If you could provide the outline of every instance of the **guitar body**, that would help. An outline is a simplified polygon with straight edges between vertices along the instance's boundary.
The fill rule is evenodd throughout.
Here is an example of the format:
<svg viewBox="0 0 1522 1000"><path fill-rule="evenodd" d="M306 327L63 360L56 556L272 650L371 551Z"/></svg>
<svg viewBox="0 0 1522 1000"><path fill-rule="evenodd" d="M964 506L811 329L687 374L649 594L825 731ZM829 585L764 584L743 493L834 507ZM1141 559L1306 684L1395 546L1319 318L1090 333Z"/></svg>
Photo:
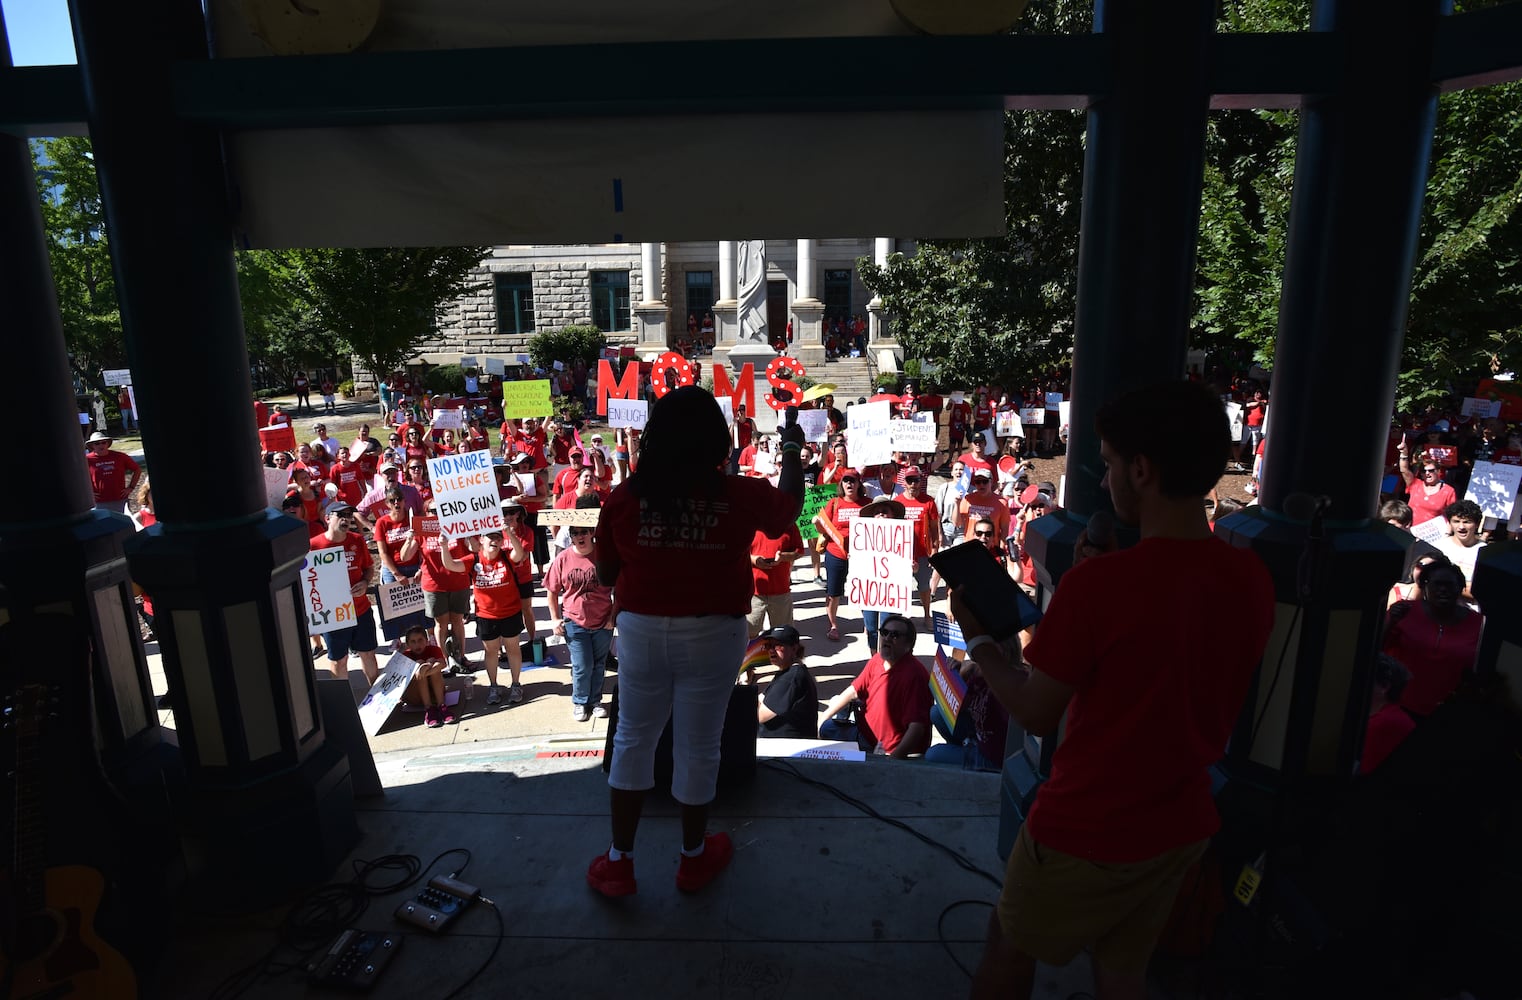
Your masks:
<svg viewBox="0 0 1522 1000"><path fill-rule="evenodd" d="M124 956L98 937L95 930L95 917L106 887L102 873L83 866L67 866L48 869L44 874L45 907L24 920L19 929L15 966L8 970L0 962L0 983L9 980L8 1000L45 1000L65 997L89 1000L112 998L131 1000L138 995L134 971Z"/></svg>

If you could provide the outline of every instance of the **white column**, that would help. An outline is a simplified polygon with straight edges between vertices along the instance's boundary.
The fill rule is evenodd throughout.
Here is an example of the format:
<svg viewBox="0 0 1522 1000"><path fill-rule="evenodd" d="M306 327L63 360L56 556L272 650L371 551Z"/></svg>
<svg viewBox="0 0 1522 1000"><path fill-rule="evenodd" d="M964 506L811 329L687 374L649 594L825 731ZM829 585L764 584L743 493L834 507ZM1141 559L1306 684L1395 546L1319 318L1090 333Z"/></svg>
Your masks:
<svg viewBox="0 0 1522 1000"><path fill-rule="evenodd" d="M888 257L894 249L893 245L895 241L893 238L875 238L874 259L876 264L880 267L887 265Z"/></svg>
<svg viewBox="0 0 1522 1000"><path fill-rule="evenodd" d="M642 301L648 303L658 303L663 302L661 266L661 244L657 242L642 242L641 247Z"/></svg>
<svg viewBox="0 0 1522 1000"><path fill-rule="evenodd" d="M719 302L734 302L737 298L736 255L737 241L719 241L718 246L719 270Z"/></svg>
<svg viewBox="0 0 1522 1000"><path fill-rule="evenodd" d="M798 239L797 244L797 299L816 299L817 240L807 239Z"/></svg>
<svg viewBox="0 0 1522 1000"><path fill-rule="evenodd" d="M868 344L869 350L880 348L892 350L897 358L900 352L899 345L888 336L883 304L879 296L874 296L868 304ZM893 252L895 239L891 238L875 238L874 243L874 262L880 267L886 266L889 255Z"/></svg>

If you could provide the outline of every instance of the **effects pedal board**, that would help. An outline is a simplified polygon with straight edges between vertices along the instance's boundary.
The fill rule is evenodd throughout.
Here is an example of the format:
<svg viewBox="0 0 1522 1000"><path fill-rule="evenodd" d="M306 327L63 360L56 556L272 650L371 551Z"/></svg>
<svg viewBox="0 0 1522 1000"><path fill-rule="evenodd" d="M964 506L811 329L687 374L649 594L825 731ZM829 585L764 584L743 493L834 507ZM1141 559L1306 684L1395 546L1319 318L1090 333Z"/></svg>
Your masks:
<svg viewBox="0 0 1522 1000"><path fill-rule="evenodd" d="M430 880L427 886L419 892L417 899L402 904L395 912L396 918L432 932L442 931L453 919L479 897L481 891L476 887L445 876L437 876Z"/></svg>
<svg viewBox="0 0 1522 1000"><path fill-rule="evenodd" d="M317 987L355 991L367 991L372 988L400 946L402 936L350 929L342 932L323 955L306 966L310 983Z"/></svg>

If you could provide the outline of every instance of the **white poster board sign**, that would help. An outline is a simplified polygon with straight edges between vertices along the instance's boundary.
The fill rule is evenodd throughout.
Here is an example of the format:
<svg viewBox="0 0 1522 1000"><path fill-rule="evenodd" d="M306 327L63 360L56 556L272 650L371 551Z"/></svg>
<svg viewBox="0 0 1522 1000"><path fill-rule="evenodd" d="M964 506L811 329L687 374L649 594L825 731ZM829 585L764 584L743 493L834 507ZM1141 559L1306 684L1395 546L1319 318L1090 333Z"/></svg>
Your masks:
<svg viewBox="0 0 1522 1000"><path fill-rule="evenodd" d="M477 536L490 531L503 531L504 524L491 454L489 450L477 450L427 460L441 533L455 539Z"/></svg>
<svg viewBox="0 0 1522 1000"><path fill-rule="evenodd" d="M1487 418L1500 416L1504 401L1479 398L1467 397L1462 400L1461 415Z"/></svg>
<svg viewBox="0 0 1522 1000"><path fill-rule="evenodd" d="M477 357L472 355L461 355L459 364L462 369L478 368Z"/></svg>
<svg viewBox="0 0 1522 1000"><path fill-rule="evenodd" d="M903 519L857 517L850 522L850 561L847 585L847 597L851 604L861 609L886 611L909 615L915 584L913 573L913 522Z"/></svg>
<svg viewBox="0 0 1522 1000"><path fill-rule="evenodd" d="M953 391L950 395L950 400L952 404L959 405L965 401L965 394L961 391Z"/></svg>
<svg viewBox="0 0 1522 1000"><path fill-rule="evenodd" d="M1018 410L1022 424L1026 424L1041 425L1044 421L1046 412L1044 407L1023 407Z"/></svg>
<svg viewBox="0 0 1522 1000"><path fill-rule="evenodd" d="M752 468L755 475L761 478L769 478L778 472L776 462L772 453L768 451L757 450L754 454Z"/></svg>
<svg viewBox="0 0 1522 1000"><path fill-rule="evenodd" d="M1511 518L1522 477L1522 466L1489 462L1475 461L1464 498L1478 503L1486 517L1493 517L1500 521L1506 521Z"/></svg>
<svg viewBox="0 0 1522 1000"><path fill-rule="evenodd" d="M1064 400L1059 407L1059 426L1064 432L1070 426L1071 416L1071 400Z"/></svg>
<svg viewBox="0 0 1522 1000"><path fill-rule="evenodd" d="M608 410L608 424L609 428L627 427L643 429L648 418L648 401L641 399L617 399L610 396L607 402Z"/></svg>
<svg viewBox="0 0 1522 1000"><path fill-rule="evenodd" d="M1235 401L1226 401L1225 406L1225 411L1228 418L1230 439L1233 442L1241 442L1243 433L1243 407Z"/></svg>
<svg viewBox="0 0 1522 1000"><path fill-rule="evenodd" d="M1415 538L1433 545L1437 545L1441 539L1445 538L1449 533L1447 521L1440 516L1435 516L1412 526L1411 533Z"/></svg>
<svg viewBox="0 0 1522 1000"><path fill-rule="evenodd" d="M115 387L125 385L129 385L133 382L130 369L117 369L115 370L104 370L101 375L106 386Z"/></svg>
<svg viewBox="0 0 1522 1000"><path fill-rule="evenodd" d="M382 618L389 621L417 612L425 611L425 601L420 574L406 581L401 580L380 584L378 588L379 606Z"/></svg>
<svg viewBox="0 0 1522 1000"><path fill-rule="evenodd" d="M345 551L341 546L314 550L307 554L301 574L301 584L305 593L309 620L309 633L315 635L353 626L357 617L351 592Z"/></svg>
<svg viewBox="0 0 1522 1000"><path fill-rule="evenodd" d="M890 420L890 443L892 449L913 453L933 453L937 447L937 427L931 413L918 414L911 420Z"/></svg>
<svg viewBox="0 0 1522 1000"><path fill-rule="evenodd" d="M500 377L505 376L505 364L501 358L486 357L484 359L484 370L489 375Z"/></svg>
<svg viewBox="0 0 1522 1000"><path fill-rule="evenodd" d="M875 403L859 404L849 407L846 412L848 433L847 437L848 459L851 466L859 470L891 461L893 448L891 439L890 416L890 403L885 401Z"/></svg>
<svg viewBox="0 0 1522 1000"><path fill-rule="evenodd" d="M824 410L800 410L797 415L799 427L803 430L805 441L822 443L826 440L828 431L828 413Z"/></svg>
<svg viewBox="0 0 1522 1000"><path fill-rule="evenodd" d="M981 433L984 444L983 445L982 451L985 456L991 456L997 454L998 450L998 443L993 428L985 428Z"/></svg>
<svg viewBox="0 0 1522 1000"><path fill-rule="evenodd" d="M724 417L727 426L732 426L734 421L732 396L718 396L714 398L718 404Z"/></svg>
<svg viewBox="0 0 1522 1000"><path fill-rule="evenodd" d="M432 428L440 430L459 430L463 425L462 417L464 410L457 408L450 409L436 409L433 415Z"/></svg>
<svg viewBox="0 0 1522 1000"><path fill-rule="evenodd" d="M1020 412L1013 410L1001 410L995 414L995 432L998 437L1004 437L1023 436L1023 422L1020 418Z"/></svg>
<svg viewBox="0 0 1522 1000"><path fill-rule="evenodd" d="M598 524L601 512L599 508L555 508L553 509L543 509L539 512L537 520L540 526L585 526L594 527Z"/></svg>
<svg viewBox="0 0 1522 1000"><path fill-rule="evenodd" d="M264 479L268 506L279 510L288 490L289 480L289 470L263 466Z"/></svg>
<svg viewBox="0 0 1522 1000"><path fill-rule="evenodd" d="M388 661L358 707L358 712L366 733L372 736L377 734L398 707L407 688L419 665L404 653L396 652Z"/></svg>

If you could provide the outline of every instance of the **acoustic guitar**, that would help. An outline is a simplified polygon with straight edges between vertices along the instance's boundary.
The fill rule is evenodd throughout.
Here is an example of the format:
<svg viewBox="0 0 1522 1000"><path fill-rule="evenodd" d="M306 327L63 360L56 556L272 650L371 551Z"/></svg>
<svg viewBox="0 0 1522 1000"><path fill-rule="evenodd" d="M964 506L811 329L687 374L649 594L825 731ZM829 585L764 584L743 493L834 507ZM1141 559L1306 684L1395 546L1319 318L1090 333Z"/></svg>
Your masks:
<svg viewBox="0 0 1522 1000"><path fill-rule="evenodd" d="M15 824L13 828L13 865L3 895L9 912L0 916L4 948L0 958L0 995L11 1000L51 1000L55 998L106 998L132 1000L137 996L136 974L127 959L98 936L94 925L107 883L100 871L83 865L44 867L49 837L43 809L42 743L45 718L56 717L57 689L39 684L27 684L6 702L5 721L15 738Z"/></svg>

